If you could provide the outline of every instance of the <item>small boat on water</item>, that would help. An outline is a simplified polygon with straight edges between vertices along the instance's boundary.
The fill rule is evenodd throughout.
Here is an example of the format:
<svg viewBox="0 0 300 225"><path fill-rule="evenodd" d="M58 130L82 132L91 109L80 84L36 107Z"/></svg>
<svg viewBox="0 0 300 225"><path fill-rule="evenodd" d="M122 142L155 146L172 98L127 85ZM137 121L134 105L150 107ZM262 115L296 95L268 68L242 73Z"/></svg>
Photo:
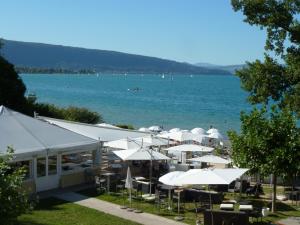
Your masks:
<svg viewBox="0 0 300 225"><path fill-rule="evenodd" d="M165 77L164 73L161 77L163 80Z"/></svg>
<svg viewBox="0 0 300 225"><path fill-rule="evenodd" d="M141 88L137 87L133 88L126 89L129 91L136 92L141 91Z"/></svg>

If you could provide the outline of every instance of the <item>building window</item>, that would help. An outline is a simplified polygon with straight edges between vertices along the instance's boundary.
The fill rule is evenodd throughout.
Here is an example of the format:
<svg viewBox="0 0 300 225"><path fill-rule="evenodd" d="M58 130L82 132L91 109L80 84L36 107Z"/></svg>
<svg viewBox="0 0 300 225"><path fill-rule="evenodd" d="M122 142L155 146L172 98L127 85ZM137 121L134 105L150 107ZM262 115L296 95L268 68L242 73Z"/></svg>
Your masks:
<svg viewBox="0 0 300 225"><path fill-rule="evenodd" d="M46 175L46 158L44 157L40 158L37 158L37 177L42 177Z"/></svg>
<svg viewBox="0 0 300 225"><path fill-rule="evenodd" d="M93 164L93 156L92 151L87 151L89 152L83 152L70 154L66 154L62 155L62 171L72 171L88 167L91 167Z"/></svg>
<svg viewBox="0 0 300 225"><path fill-rule="evenodd" d="M54 156L48 156L48 175L53 175L57 174L57 157L56 155Z"/></svg>

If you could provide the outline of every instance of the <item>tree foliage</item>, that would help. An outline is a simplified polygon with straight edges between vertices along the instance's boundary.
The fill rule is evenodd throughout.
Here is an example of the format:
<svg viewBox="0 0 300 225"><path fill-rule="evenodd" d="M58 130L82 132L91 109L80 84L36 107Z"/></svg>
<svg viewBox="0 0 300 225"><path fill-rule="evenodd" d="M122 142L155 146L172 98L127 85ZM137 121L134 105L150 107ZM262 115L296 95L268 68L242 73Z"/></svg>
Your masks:
<svg viewBox="0 0 300 225"><path fill-rule="evenodd" d="M267 36L265 47L265 56L264 61L257 60L252 63L247 63L247 67L237 72L237 74L241 79L242 87L250 93L249 100L252 103L267 103L271 100L276 103L281 107L288 107L300 117L300 24L299 20L300 4L300 0L232 0L232 6L235 11L242 11L245 16L245 22L258 26L262 29L266 30ZM271 51L277 56L272 58L270 55Z"/></svg>
<svg viewBox="0 0 300 225"><path fill-rule="evenodd" d="M24 111L26 107L26 99L24 95L25 94L26 88L22 80L15 71L14 66L7 61L1 56L0 57L0 105L4 105L10 108L20 111Z"/></svg>
<svg viewBox="0 0 300 225"><path fill-rule="evenodd" d="M9 153L5 156L1 156L0 159L0 216L1 220L0 223L9 225L13 223L18 216L29 211L30 205L28 199L28 195L22 187L22 183L26 172L27 171L23 168L12 169L12 168L9 162L12 158L13 150L12 148L8 148L7 152Z"/></svg>
<svg viewBox="0 0 300 225"><path fill-rule="evenodd" d="M34 110L40 114L40 115L50 117L61 119L85 123L95 124L104 122L101 116L101 115L96 112L93 112L85 108L76 107L74 106L70 106L65 108L61 108L56 106L52 104L44 103L32 103Z"/></svg>
<svg viewBox="0 0 300 225"><path fill-rule="evenodd" d="M232 156L234 160L239 166L249 168L254 173L258 173L265 175L274 174L284 176L292 176L300 172L300 164L298 163L300 156L300 142L299 129L296 125L296 118L287 110L280 111L274 106L269 114L265 107L261 109L254 109L250 114L242 113L241 118L242 125L240 134L234 131L230 131L229 136L232 143Z"/></svg>

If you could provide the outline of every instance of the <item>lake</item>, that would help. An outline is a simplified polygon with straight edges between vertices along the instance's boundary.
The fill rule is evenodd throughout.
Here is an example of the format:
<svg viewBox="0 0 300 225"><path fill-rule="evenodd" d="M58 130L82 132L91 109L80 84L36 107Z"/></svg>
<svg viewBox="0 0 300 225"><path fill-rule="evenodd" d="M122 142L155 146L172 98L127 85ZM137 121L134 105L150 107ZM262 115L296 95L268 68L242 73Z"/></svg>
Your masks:
<svg viewBox="0 0 300 225"><path fill-rule="evenodd" d="M191 129L195 127L201 127L207 129L212 125L224 132L230 129L240 130L240 111L244 110L248 111L251 107L246 101L247 93L240 88L240 82L238 78L234 76L214 75L163 75L143 75L140 74L130 75L119 74L111 75L106 74L96 75L41 74L22 74L21 76L27 87L27 92L36 94L39 102L43 102L52 103L61 106L73 106L86 107L101 114L107 123L118 124L130 124L137 128L142 127L148 127L152 125L160 125L167 129L178 127L184 129Z"/></svg>

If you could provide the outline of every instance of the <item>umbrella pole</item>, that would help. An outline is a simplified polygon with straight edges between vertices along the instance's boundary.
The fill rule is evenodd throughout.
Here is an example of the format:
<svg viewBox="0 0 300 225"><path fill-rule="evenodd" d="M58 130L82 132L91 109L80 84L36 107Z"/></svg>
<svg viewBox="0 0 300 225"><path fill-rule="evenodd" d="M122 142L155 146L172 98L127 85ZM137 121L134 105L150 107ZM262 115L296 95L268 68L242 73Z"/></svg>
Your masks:
<svg viewBox="0 0 300 225"><path fill-rule="evenodd" d="M152 148L149 150L151 150L150 155L151 156L150 161L150 174L149 175L150 179L149 183L150 187L149 186L150 196L152 195L152 166L153 168L152 161Z"/></svg>

